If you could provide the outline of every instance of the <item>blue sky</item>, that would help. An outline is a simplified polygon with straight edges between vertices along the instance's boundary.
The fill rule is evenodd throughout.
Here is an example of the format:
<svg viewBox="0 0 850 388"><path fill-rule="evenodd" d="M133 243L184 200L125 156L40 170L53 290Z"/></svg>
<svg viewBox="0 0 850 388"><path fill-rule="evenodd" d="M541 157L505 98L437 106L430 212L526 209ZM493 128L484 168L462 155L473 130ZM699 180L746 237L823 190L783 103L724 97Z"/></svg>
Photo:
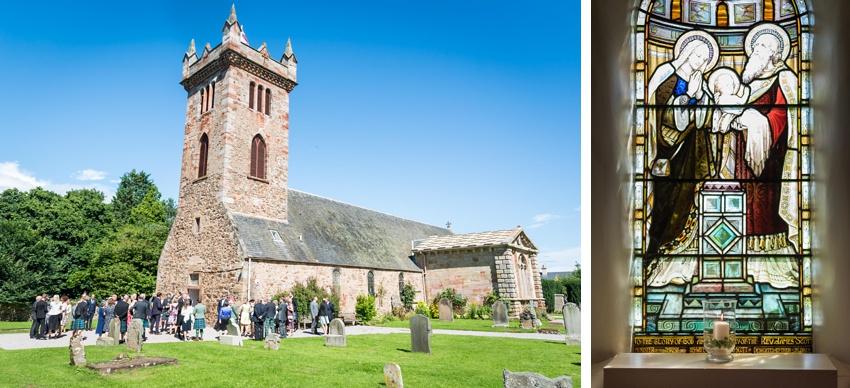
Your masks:
<svg viewBox="0 0 850 388"><path fill-rule="evenodd" d="M237 14L252 47L266 42L273 58L279 59L290 37L298 60L298 83L290 98L289 187L414 220L442 226L449 220L458 234L523 227L540 250L540 259L550 271L571 270L580 259L580 37L579 2L553 1L525 4L504 1L332 2L237 2ZM93 186L111 196L121 175L135 168L149 172L165 197L177 198L187 94L180 85L182 57L194 37L199 53L207 41L214 47L221 41L221 29L233 2L229 1L128 3L86 1L5 5L0 32L0 71L4 76L0 105L0 190L15 186L25 191L38 185L57 192Z"/></svg>

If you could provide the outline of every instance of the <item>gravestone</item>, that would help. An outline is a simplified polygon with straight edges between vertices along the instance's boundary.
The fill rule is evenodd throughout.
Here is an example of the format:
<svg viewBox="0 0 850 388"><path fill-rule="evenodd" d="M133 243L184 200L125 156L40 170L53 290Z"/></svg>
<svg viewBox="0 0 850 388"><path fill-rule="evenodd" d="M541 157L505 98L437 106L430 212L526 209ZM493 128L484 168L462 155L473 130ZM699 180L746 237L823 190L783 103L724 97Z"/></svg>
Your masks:
<svg viewBox="0 0 850 388"><path fill-rule="evenodd" d="M448 298L441 298L439 302L439 317L440 321L449 322L454 322L453 313L453 307L451 303Z"/></svg>
<svg viewBox="0 0 850 388"><path fill-rule="evenodd" d="M555 294L554 299L555 302L554 311L560 311L562 310L564 305L565 305L565 299L563 294Z"/></svg>
<svg viewBox="0 0 850 388"><path fill-rule="evenodd" d="M431 327L430 319L421 314L417 314L410 318L411 350L413 352L431 353L430 343Z"/></svg>
<svg viewBox="0 0 850 388"><path fill-rule="evenodd" d="M528 309L530 310L532 317L532 321L534 329L535 328L542 326L542 323L538 317L537 312L535 307L530 304L529 303Z"/></svg>
<svg viewBox="0 0 850 388"><path fill-rule="evenodd" d="M276 351L279 350L280 339L280 335L276 333L270 333L265 339L264 345L264 349L271 349Z"/></svg>
<svg viewBox="0 0 850 388"><path fill-rule="evenodd" d="M383 369L385 378L385 384L387 388L404 388L400 365L391 362L386 364Z"/></svg>
<svg viewBox="0 0 850 388"><path fill-rule="evenodd" d="M112 346L116 345L116 341L111 337L107 336L103 336L98 338L96 342L96 346Z"/></svg>
<svg viewBox="0 0 850 388"><path fill-rule="evenodd" d="M107 335L114 340L114 345L118 345L121 337L120 332L120 319L116 317L109 322L109 327Z"/></svg>
<svg viewBox="0 0 850 388"><path fill-rule="evenodd" d="M563 308L564 323L566 330L567 335L581 335L581 311L576 304L572 303L566 303Z"/></svg>
<svg viewBox="0 0 850 388"><path fill-rule="evenodd" d="M546 377L538 373L526 372L511 372L504 368L503 373L503 378L504 388L525 388L529 387L546 388L573 388L571 377L567 376L562 376L552 379Z"/></svg>
<svg viewBox="0 0 850 388"><path fill-rule="evenodd" d="M85 366L86 364L85 352L84 347L82 343L82 331L74 335L70 339L69 347L70 355L70 365L75 366Z"/></svg>
<svg viewBox="0 0 850 388"><path fill-rule="evenodd" d="M507 310L505 303L501 301L497 301L492 305L492 310L494 323L493 327L509 327L509 322Z"/></svg>
<svg viewBox="0 0 850 388"><path fill-rule="evenodd" d="M534 321L533 323L534 316L530 307L526 307L520 315L520 324L521 328L526 329L534 329Z"/></svg>
<svg viewBox="0 0 850 388"><path fill-rule="evenodd" d="M330 322L328 335L325 336L325 346L342 347L346 347L346 343L345 328L344 322L339 318L335 318Z"/></svg>
<svg viewBox="0 0 850 388"><path fill-rule="evenodd" d="M127 331L125 339L126 346L127 350L138 352L142 352L143 334L144 329L142 319L133 319L130 324Z"/></svg>
<svg viewBox="0 0 850 388"><path fill-rule="evenodd" d="M228 324L226 328L228 334L220 336L219 340L220 344L234 346L243 346L243 341L238 328L232 319Z"/></svg>

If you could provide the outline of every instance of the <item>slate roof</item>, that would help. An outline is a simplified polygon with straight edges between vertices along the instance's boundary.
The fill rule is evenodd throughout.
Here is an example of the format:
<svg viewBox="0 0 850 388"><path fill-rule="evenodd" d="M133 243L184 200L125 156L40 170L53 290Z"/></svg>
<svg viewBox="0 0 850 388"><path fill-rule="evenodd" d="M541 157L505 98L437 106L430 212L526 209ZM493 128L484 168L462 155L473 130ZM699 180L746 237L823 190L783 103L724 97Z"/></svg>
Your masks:
<svg viewBox="0 0 850 388"><path fill-rule="evenodd" d="M231 213L243 252L246 257L296 262L411 271L422 271L410 258L412 241L433 236L446 236L454 234L451 230L401 218L288 188L288 223L237 213ZM276 231L280 238L276 238L271 231Z"/></svg>
<svg viewBox="0 0 850 388"><path fill-rule="evenodd" d="M414 248L415 251L431 251L495 246L512 245L518 236L524 233L521 227L508 230L504 230L444 236L434 236L417 243ZM531 249L537 251L532 245ZM528 247L523 248L528 249Z"/></svg>

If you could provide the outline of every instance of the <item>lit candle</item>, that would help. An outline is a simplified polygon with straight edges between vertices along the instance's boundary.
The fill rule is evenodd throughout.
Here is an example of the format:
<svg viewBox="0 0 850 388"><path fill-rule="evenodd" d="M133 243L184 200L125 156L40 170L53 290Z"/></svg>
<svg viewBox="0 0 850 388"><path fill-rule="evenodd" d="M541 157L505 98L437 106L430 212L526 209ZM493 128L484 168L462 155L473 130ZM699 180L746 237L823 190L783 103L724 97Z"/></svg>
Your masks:
<svg viewBox="0 0 850 388"><path fill-rule="evenodd" d="M721 340L725 339L729 337L730 328L729 323L721 320L722 321L715 321L714 324L713 335L714 333L714 339Z"/></svg>

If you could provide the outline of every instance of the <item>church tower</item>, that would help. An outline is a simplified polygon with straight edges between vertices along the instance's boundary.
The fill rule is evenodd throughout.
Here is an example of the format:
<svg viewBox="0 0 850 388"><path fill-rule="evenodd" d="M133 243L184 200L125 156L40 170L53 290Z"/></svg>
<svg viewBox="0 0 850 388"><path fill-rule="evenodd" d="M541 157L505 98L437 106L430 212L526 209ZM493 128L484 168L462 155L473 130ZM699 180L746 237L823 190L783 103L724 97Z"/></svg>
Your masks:
<svg viewBox="0 0 850 388"><path fill-rule="evenodd" d="M177 215L160 258L157 279L157 290L165 292L189 292L194 300L201 296L207 304L222 293L238 295L243 292L245 282L240 282L242 263L233 218L238 215L261 217L283 223L287 222L288 131L289 127L289 94L296 85L297 62L289 41L280 60L271 58L265 42L257 48L250 46L237 18L234 5L223 27L221 43L213 48L207 43L199 55L193 39L182 61L182 85L187 92L186 119Z"/></svg>

